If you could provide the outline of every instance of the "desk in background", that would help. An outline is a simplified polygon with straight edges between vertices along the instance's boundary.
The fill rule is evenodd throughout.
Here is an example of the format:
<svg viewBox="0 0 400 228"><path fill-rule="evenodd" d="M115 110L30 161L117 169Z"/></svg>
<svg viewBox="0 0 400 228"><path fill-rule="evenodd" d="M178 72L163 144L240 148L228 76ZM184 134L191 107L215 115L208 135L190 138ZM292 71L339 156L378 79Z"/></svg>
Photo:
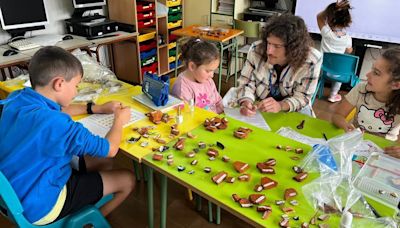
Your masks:
<svg viewBox="0 0 400 228"><path fill-rule="evenodd" d="M66 50L71 51L78 48L86 49L90 54L90 47L96 47L96 55L98 59L100 46L116 44L121 42L135 40L138 34L137 32L131 33L120 31L109 34L114 34L117 36L96 39L94 40L88 40L84 37L73 35L73 39L60 41L56 45ZM0 68L4 68L21 64L27 63L31 58L40 48L38 48L22 51L15 55L9 56L3 56L3 53L10 48L8 45L0 45ZM112 69L115 69L113 63L112 65ZM134 63L134 60L131 61ZM110 58L111 60L114 58Z"/></svg>
<svg viewBox="0 0 400 228"><path fill-rule="evenodd" d="M172 34L183 37L199 37L205 40L210 41L216 42L219 44L220 54L219 72L218 81L218 92L220 92L221 88L222 72L222 68L223 52L230 48L234 48L235 54L235 72L234 85L237 86L237 72L238 58L237 60L238 54L237 37L243 33L243 31L234 29L228 29L228 32L223 35L217 37L215 36L205 35L199 34L196 30L197 27L205 27L198 25L192 25L181 29L173 30ZM179 41L177 41L175 65L176 67L178 64L178 54L179 50L178 47ZM175 78L177 75L177 66L175 69ZM227 72L227 78L229 76Z"/></svg>

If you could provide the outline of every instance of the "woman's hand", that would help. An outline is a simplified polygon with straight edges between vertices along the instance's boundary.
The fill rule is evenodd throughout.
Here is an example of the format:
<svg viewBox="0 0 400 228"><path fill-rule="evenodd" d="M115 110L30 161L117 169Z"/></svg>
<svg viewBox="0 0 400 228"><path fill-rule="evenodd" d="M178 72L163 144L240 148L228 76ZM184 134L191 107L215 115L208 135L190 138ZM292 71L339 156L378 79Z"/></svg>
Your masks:
<svg viewBox="0 0 400 228"><path fill-rule="evenodd" d="M340 9L346 9L350 8L350 4L348 0L337 0L336 5L337 8Z"/></svg>

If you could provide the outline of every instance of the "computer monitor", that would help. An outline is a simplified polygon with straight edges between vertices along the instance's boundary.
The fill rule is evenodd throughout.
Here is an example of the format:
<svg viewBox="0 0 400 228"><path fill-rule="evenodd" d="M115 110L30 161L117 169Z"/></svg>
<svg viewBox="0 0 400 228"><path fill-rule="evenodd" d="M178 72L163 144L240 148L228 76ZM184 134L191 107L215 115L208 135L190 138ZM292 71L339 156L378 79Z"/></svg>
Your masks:
<svg viewBox="0 0 400 228"><path fill-rule="evenodd" d="M13 31L22 30L28 31L33 30L44 28L44 25L49 24L45 6L43 0L6 0L0 0L0 17L2 28L10 33Z"/></svg>
<svg viewBox="0 0 400 228"><path fill-rule="evenodd" d="M106 5L106 0L73 0L74 9L75 8L86 8L91 7L102 6Z"/></svg>

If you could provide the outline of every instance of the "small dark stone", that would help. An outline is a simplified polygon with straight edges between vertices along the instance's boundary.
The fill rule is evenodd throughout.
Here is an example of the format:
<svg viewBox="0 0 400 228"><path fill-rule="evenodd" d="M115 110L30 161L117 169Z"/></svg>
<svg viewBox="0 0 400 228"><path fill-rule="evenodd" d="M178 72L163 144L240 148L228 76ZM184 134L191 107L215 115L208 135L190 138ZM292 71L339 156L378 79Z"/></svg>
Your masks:
<svg viewBox="0 0 400 228"><path fill-rule="evenodd" d="M223 150L225 147L223 144L217 141L216 143L217 147L218 147Z"/></svg>

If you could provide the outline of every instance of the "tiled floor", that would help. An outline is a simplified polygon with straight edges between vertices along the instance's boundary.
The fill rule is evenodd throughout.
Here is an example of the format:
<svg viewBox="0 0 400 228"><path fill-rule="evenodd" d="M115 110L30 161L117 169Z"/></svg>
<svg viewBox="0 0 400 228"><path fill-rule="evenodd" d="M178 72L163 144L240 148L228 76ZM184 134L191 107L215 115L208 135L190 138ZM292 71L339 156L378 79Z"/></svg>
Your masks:
<svg viewBox="0 0 400 228"><path fill-rule="evenodd" d="M222 224L218 225L208 222L207 203L204 199L201 213L195 210L194 202L188 200L187 194L187 190L174 182L168 181L168 200L167 227L175 228L188 227L196 228L217 227L221 228L228 227L249 227L249 225L232 215L222 210ZM107 218L111 225L116 228L139 227L147 227L146 184L142 181L137 183L136 189L126 201L118 208L110 214ZM336 105L326 101L317 99L314 105L314 109L318 118L324 119L330 121L334 109ZM159 206L159 193L158 189L159 183L159 178L155 174L155 204L156 216L155 227L159 227L159 219L160 214L158 210ZM120 153L115 160L115 166L132 169L132 164L131 160ZM12 224L0 216L0 227L4 228L13 227ZM225 92L233 83L233 77L231 77L228 84L223 83L223 91Z"/></svg>

